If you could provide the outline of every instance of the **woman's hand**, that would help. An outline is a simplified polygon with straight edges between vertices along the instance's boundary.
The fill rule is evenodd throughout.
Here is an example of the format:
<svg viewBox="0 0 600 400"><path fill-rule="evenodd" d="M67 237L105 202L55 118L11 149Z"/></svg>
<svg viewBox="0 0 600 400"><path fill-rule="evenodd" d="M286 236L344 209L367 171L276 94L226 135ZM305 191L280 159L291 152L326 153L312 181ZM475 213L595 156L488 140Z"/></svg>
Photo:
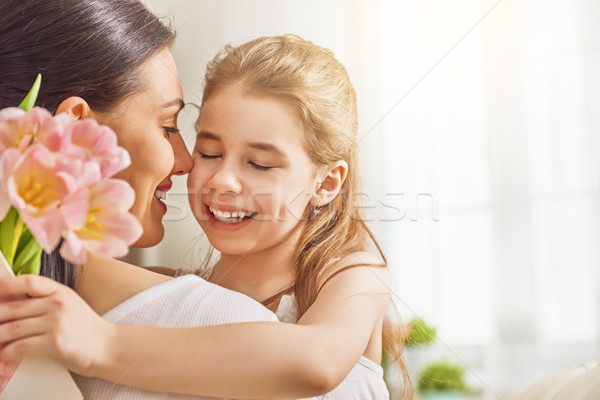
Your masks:
<svg viewBox="0 0 600 400"><path fill-rule="evenodd" d="M114 326L101 318L71 289L48 278L31 275L25 275L14 278L0 278L0 361L7 362L17 361L26 356L45 356L55 360L71 371L84 375L91 369L92 365L103 357L108 341L114 334Z"/></svg>

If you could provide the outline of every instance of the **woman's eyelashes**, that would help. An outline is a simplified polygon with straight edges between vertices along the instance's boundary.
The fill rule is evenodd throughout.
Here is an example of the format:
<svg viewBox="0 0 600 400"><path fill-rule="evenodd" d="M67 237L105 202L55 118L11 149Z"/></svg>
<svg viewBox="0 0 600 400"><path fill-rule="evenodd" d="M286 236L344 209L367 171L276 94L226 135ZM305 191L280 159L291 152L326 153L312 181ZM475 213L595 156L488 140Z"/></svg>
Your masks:
<svg viewBox="0 0 600 400"><path fill-rule="evenodd" d="M164 131L165 129L166 137L169 138L170 138L170 135L173 134L179 134L180 132L180 130L178 128L170 127L163 126Z"/></svg>

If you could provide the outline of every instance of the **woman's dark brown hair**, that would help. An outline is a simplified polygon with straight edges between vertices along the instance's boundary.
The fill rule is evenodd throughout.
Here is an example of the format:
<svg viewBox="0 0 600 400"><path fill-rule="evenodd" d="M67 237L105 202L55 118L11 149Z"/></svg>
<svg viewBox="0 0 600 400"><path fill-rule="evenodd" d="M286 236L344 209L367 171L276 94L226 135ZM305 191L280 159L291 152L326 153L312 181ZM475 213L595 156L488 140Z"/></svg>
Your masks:
<svg viewBox="0 0 600 400"><path fill-rule="evenodd" d="M0 108L17 106L30 88L38 73L42 73L42 84L36 105L54 112L62 101L71 96L78 96L86 100L92 110L101 113L108 113L128 96L143 91L146 85L139 69L151 56L172 45L175 37L174 31L137 0L0 0ZM75 282L75 267L65 262L56 252L42 257L42 274L73 287Z"/></svg>

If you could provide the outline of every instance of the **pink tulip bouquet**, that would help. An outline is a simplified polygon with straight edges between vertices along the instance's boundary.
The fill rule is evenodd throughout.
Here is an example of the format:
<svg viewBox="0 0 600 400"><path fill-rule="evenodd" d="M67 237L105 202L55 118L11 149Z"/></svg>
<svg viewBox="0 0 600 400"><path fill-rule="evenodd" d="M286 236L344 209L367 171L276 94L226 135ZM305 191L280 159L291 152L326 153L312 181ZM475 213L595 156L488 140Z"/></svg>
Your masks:
<svg viewBox="0 0 600 400"><path fill-rule="evenodd" d="M18 108L0 109L0 252L1 264L8 265L16 275L31 273L39 274L42 251L51 252L60 245L60 253L63 258L75 264L85 263L87 251L110 257L120 257L126 254L130 245L138 239L142 232L140 222L128 211L134 202L134 191L126 181L111 178L131 164L127 151L118 145L116 135L110 128L100 125L92 119L73 120L66 114L53 115L45 109L34 106L41 80L39 75L32 89ZM0 364L0 393L15 368Z"/></svg>
<svg viewBox="0 0 600 400"><path fill-rule="evenodd" d="M129 245L140 237L142 230L139 221L128 212L134 201L134 192L127 182L111 178L131 164L127 151L118 145L116 135L110 128L100 125L92 119L73 120L66 114L53 115L45 109L31 106L40 82L39 76L37 83L19 108L0 109L0 222L0 249L15 274L39 273L41 251L52 252L63 238L60 255L74 264L84 264L87 251L110 257L119 257L127 254Z"/></svg>

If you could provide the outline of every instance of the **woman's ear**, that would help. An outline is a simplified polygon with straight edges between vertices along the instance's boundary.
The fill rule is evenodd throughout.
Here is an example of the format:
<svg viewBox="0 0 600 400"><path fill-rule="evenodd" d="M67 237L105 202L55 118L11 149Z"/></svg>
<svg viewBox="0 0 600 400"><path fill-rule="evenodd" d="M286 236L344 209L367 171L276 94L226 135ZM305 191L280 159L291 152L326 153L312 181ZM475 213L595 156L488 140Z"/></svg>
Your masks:
<svg viewBox="0 0 600 400"><path fill-rule="evenodd" d="M347 162L343 160L339 160L329 165L325 170L325 174L321 181L317 185L316 191L311 198L310 203L317 208L325 205L332 201L338 194L346 178L348 170L348 166Z"/></svg>
<svg viewBox="0 0 600 400"><path fill-rule="evenodd" d="M56 114L62 113L66 113L74 120L82 119L90 117L90 108L87 102L83 99L79 97L73 96L62 101L59 105L56 111Z"/></svg>

